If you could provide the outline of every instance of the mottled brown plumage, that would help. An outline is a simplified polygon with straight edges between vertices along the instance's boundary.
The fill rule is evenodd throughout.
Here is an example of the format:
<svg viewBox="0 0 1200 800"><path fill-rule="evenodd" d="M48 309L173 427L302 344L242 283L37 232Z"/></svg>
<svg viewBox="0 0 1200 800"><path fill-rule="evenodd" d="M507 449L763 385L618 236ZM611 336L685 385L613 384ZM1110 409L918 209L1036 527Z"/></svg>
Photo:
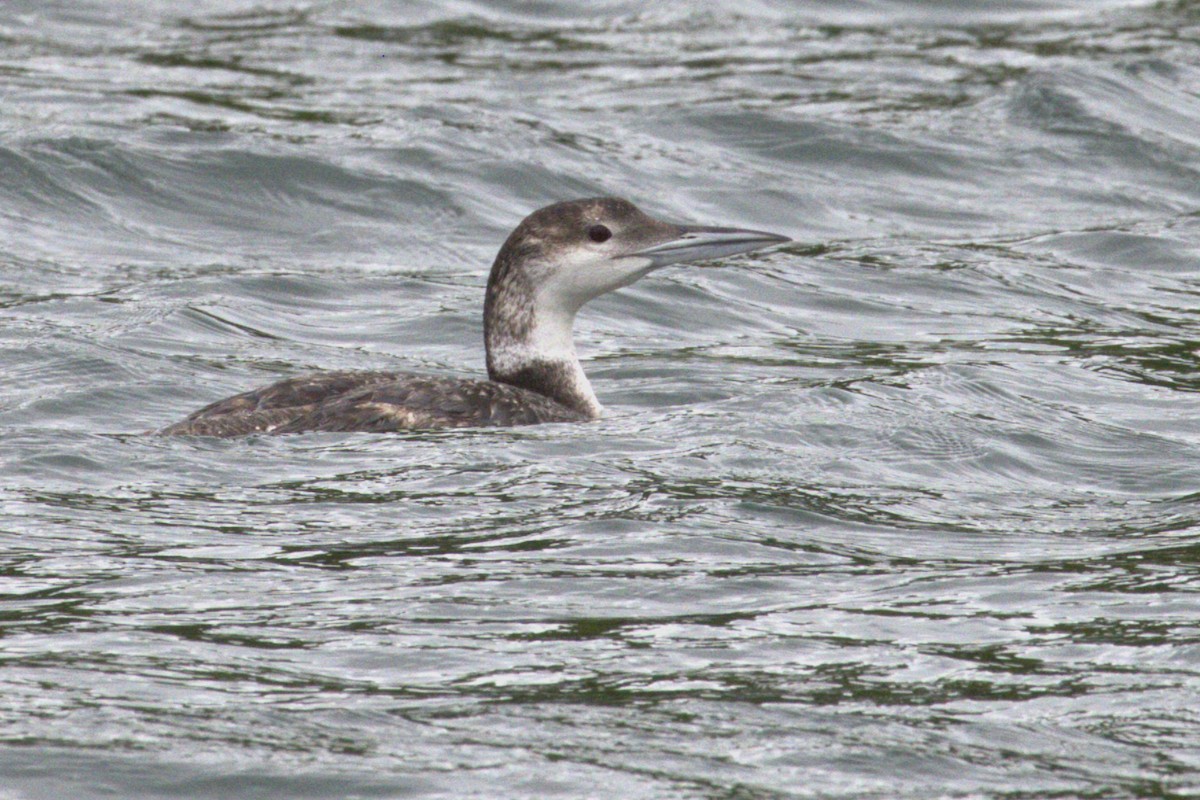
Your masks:
<svg viewBox="0 0 1200 800"><path fill-rule="evenodd" d="M509 426L553 422L576 422L596 418L602 410L575 355L571 331L576 312L587 300L625 285L668 263L719 257L787 241L786 237L749 230L675 225L650 218L627 201L615 198L595 198L554 204L528 215L507 239L496 258L489 277L484 310L485 343L489 380L468 380L389 372L330 372L292 378L214 403L159 431L169 435L237 436L253 433L290 433L308 431L354 431L377 432L454 427Z"/></svg>
<svg viewBox="0 0 1200 800"><path fill-rule="evenodd" d="M535 392L515 386L489 381L436 377L406 373L361 371L321 373L299 376L219 401L160 431L167 435L239 436L254 433L285 433L309 431L358 431L381 432L452 427L512 426L552 422L582 422L588 417Z"/></svg>

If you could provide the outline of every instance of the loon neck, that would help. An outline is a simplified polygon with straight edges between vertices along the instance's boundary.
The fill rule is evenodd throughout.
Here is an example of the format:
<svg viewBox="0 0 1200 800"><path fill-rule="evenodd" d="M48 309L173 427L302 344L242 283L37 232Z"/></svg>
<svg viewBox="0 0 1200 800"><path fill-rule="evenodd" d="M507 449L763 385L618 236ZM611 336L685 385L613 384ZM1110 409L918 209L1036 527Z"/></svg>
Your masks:
<svg viewBox="0 0 1200 800"><path fill-rule="evenodd" d="M576 354L573 338L573 325L577 309L539 301L538 295L527 276L513 271L502 281L489 281L484 310L485 346L489 379L542 394L589 418L598 418L603 411Z"/></svg>

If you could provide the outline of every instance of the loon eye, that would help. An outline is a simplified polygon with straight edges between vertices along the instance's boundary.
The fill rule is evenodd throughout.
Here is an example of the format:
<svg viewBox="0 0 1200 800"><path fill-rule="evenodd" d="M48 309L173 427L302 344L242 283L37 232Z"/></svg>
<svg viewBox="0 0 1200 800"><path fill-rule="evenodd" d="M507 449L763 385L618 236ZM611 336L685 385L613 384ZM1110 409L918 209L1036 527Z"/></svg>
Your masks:
<svg viewBox="0 0 1200 800"><path fill-rule="evenodd" d="M612 235L611 229L601 224L597 224L590 227L587 232L590 239L594 242L601 243L608 240Z"/></svg>

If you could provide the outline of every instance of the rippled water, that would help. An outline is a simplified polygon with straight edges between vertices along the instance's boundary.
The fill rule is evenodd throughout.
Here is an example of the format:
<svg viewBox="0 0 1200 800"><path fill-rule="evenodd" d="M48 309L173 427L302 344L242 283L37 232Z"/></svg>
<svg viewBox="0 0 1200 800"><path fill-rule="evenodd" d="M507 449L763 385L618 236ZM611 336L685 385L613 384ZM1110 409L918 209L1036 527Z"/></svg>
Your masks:
<svg viewBox="0 0 1200 800"><path fill-rule="evenodd" d="M195 3L6 1L0 8L0 585L0 797L710 797L1185 797L1200 792L1200 2L1012 2L716 3ZM482 373L481 288L496 247L524 213L554 200L605 193L624 195L662 217L782 231L796 244L731 260L723 269L677 268L591 304L579 319L578 342L609 417L598 424L474 432L176 440L143 435L212 400L306 369L367 368Z"/></svg>

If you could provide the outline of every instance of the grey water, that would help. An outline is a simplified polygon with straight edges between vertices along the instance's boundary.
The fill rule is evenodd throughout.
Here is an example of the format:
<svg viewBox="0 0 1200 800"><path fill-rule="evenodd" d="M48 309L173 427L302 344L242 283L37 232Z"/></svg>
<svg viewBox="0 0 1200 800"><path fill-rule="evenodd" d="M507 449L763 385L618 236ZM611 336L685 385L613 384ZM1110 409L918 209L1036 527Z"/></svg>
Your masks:
<svg viewBox="0 0 1200 800"><path fill-rule="evenodd" d="M0 799L445 797L566 798L1179 798L1200 795L1200 2L905 0L782 2L282 2L278 0L3 0L0 24ZM482 375L481 291L494 251L525 213L556 200L603 194L625 196L662 218L780 231L795 243L711 265L672 268L586 307L577 343L608 416L595 424L393 435L323 434L219 440L146 435L206 403L292 374L348 367Z"/></svg>

